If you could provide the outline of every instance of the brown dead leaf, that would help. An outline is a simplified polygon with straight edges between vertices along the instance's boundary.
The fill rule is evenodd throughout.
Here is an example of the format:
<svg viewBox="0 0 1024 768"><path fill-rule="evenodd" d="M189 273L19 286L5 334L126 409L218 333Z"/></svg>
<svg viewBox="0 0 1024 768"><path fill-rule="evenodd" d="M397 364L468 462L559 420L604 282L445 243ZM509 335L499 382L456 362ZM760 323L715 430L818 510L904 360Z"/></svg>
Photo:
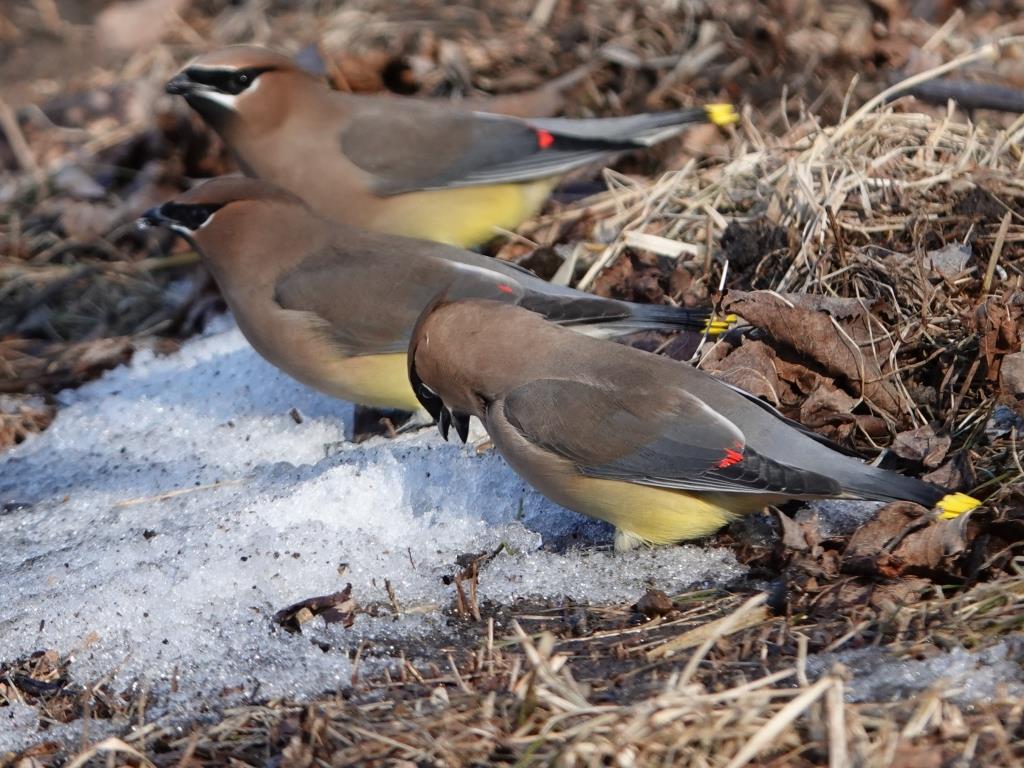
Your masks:
<svg viewBox="0 0 1024 768"><path fill-rule="evenodd" d="M654 254L631 250L621 255L609 268L604 270L594 283L594 293L601 296L644 303L662 303L665 299L668 277ZM662 285L662 280L666 280L666 285Z"/></svg>
<svg viewBox="0 0 1024 768"><path fill-rule="evenodd" d="M895 438L891 447L892 451L901 458L920 463L931 470L938 467L946 457L952 442L949 435L937 435L933 427L929 425L925 425L916 429L898 433Z"/></svg>
<svg viewBox="0 0 1024 768"><path fill-rule="evenodd" d="M999 378L1001 395L1005 401L1020 408L1024 406L1024 352L1015 352L1004 357L1000 369Z"/></svg>
<svg viewBox="0 0 1024 768"><path fill-rule="evenodd" d="M276 612L273 617L273 621L292 633L301 632L301 625L318 616L322 617L326 623L339 623L347 628L352 626L354 622L355 600L351 598L352 585L348 583L342 591L326 595L311 597L293 604Z"/></svg>
<svg viewBox="0 0 1024 768"><path fill-rule="evenodd" d="M652 619L658 617L663 616L673 611L674 605L671 599L664 591L655 589L649 589L637 602L634 606L634 610Z"/></svg>
<svg viewBox="0 0 1024 768"><path fill-rule="evenodd" d="M883 375L891 345L883 332L883 327L874 319L866 302L805 294L790 294L782 295L767 291L743 292L730 291L723 301L723 310L734 312L765 331L777 342L785 345L839 379L855 393L862 395L876 407L895 418L903 411L902 399L898 391Z"/></svg>
<svg viewBox="0 0 1024 768"><path fill-rule="evenodd" d="M820 376L818 385L800 406L798 421L840 443L849 442L861 417L850 413L859 401L837 386L832 378Z"/></svg>
<svg viewBox="0 0 1024 768"><path fill-rule="evenodd" d="M975 475L967 452L962 452L957 454L936 469L922 476L922 480L947 488L963 488L975 485Z"/></svg>
<svg viewBox="0 0 1024 768"><path fill-rule="evenodd" d="M933 589L933 585L927 578L905 577L896 580L884 581L877 581L858 578L847 578L832 589L829 599L819 604L819 609L823 611L848 611L851 606L867 606L890 613L902 606L910 605L918 602L925 593Z"/></svg>
<svg viewBox="0 0 1024 768"><path fill-rule="evenodd" d="M808 521L801 523L771 507L770 512L776 520L782 532L782 543L788 550L797 551L806 551L816 544L817 536L817 521Z"/></svg>
<svg viewBox="0 0 1024 768"><path fill-rule="evenodd" d="M897 578L908 575L931 576L942 574L957 577L951 562L966 550L968 545L967 522L971 516L967 515L951 520L931 520L925 508L910 502L893 502L882 508L875 519L855 531L843 553L842 571L870 577Z"/></svg>
<svg viewBox="0 0 1024 768"><path fill-rule="evenodd" d="M723 358L705 361L704 369L714 373L717 377L749 393L757 396L777 406L781 404L780 391L782 387L774 363L775 353L770 347L762 342L744 338L740 346L731 351ZM722 345L723 351L728 350L727 345Z"/></svg>
<svg viewBox="0 0 1024 768"><path fill-rule="evenodd" d="M1001 297L991 297L984 303L978 306L973 314L966 319L966 323L973 328L980 337L980 354L985 363L987 380L991 382L999 381L1001 364L1005 356L1020 352L1024 341L1024 292L1015 292Z"/></svg>
<svg viewBox="0 0 1024 768"><path fill-rule="evenodd" d="M618 257L609 267L602 271L593 284L593 291L596 295L609 298L625 299L631 295L630 284L634 272L632 262L627 255L623 254Z"/></svg>
<svg viewBox="0 0 1024 768"><path fill-rule="evenodd" d="M803 400L818 389L822 376L804 365L776 356L775 367L781 380L789 383L788 392L784 389L781 394L784 404L796 407L802 404Z"/></svg>

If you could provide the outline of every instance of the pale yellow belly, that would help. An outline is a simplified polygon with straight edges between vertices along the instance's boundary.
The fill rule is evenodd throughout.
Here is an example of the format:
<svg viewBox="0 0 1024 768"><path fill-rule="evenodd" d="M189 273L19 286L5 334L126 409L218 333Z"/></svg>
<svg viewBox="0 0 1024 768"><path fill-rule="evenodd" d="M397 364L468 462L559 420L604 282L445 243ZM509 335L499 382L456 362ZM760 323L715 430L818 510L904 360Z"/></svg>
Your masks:
<svg viewBox="0 0 1024 768"><path fill-rule="evenodd" d="M718 530L736 517L737 513L705 498L680 491L664 489L627 482L577 476L566 483L566 492L571 498L570 508L611 523L619 530L649 544L662 545L707 536Z"/></svg>
<svg viewBox="0 0 1024 768"><path fill-rule="evenodd" d="M408 379L407 355L405 351L377 354L355 355L346 354L329 340L328 332L316 316L306 312L286 310L266 298L247 297L247 302L228 291L223 292L243 333L256 350L266 359L292 377L313 388L332 396L361 405L418 412L420 407Z"/></svg>
<svg viewBox="0 0 1024 768"><path fill-rule="evenodd" d="M640 544L666 545L710 535L737 517L760 508L770 500L739 494L701 495L618 480L601 479L582 475L572 462L529 442L496 411L486 425L495 445L509 464L528 482L547 497L571 510L609 522L617 528L616 549L628 549Z"/></svg>
<svg viewBox="0 0 1024 768"><path fill-rule="evenodd" d="M537 213L555 185L557 179L548 179L529 183L434 190L410 193L383 199L364 226L370 229L467 247L479 245L492 238L498 229L513 230Z"/></svg>
<svg viewBox="0 0 1024 768"><path fill-rule="evenodd" d="M382 408L390 408L408 411L418 411L421 407L408 380L406 353L372 355L339 359L330 366L331 370L314 385L332 395L358 404Z"/></svg>

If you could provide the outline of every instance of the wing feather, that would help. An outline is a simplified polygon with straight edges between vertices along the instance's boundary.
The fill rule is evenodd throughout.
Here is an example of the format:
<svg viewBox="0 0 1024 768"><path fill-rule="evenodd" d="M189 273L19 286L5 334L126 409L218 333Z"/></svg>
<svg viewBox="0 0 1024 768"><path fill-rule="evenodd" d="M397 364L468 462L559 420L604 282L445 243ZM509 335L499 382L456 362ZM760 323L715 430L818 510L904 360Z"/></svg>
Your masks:
<svg viewBox="0 0 1024 768"><path fill-rule="evenodd" d="M681 131L686 124L706 120L705 111L701 109L592 120L528 120L413 101L348 97L355 109L340 136L341 149L347 158L370 176L374 193L386 196L431 189L525 182L554 177L621 151L643 147Z"/></svg>
<svg viewBox="0 0 1024 768"><path fill-rule="evenodd" d="M769 459L746 446L743 434L733 423L678 387L666 385L631 391L578 380L542 379L519 387L506 396L503 403L506 419L528 440L573 462L584 475L681 490L803 496L838 494L838 485L832 479Z"/></svg>

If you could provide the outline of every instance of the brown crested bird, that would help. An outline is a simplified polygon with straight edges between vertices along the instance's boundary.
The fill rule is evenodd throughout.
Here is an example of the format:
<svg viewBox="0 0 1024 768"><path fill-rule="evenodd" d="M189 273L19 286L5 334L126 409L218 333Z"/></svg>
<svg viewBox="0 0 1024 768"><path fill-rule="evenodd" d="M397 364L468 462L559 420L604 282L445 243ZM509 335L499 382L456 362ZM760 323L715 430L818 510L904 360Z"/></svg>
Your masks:
<svg viewBox="0 0 1024 768"><path fill-rule="evenodd" d="M647 147L681 132L689 123L708 122L724 125L737 120L732 107L726 104L617 118L572 120L563 118L525 119L473 111L448 104L398 97L357 95L333 91L286 56L255 46L234 46L195 58L167 83L167 92L181 95L226 142L246 174L265 179L298 195L318 212L337 221L362 228L470 247L492 238L496 228L512 229L536 213L565 172L627 150Z"/></svg>
<svg viewBox="0 0 1024 768"><path fill-rule="evenodd" d="M621 335L641 329L723 330L728 321L709 321L709 310L635 304L596 296L546 282L516 265L443 244L360 230L330 221L314 213L297 197L260 179L224 177L208 181L145 213L139 224L166 226L190 240L209 267L246 338L261 355L293 377L325 393L363 405L416 411L420 406L408 382L406 356L410 334L418 316L433 297L443 292L455 298L493 298L527 307L554 321L592 334Z"/></svg>
<svg viewBox="0 0 1024 768"><path fill-rule="evenodd" d="M549 498L570 509L607 521L616 526L616 549L623 550L642 544L667 544L710 534L736 517L783 500L846 497L880 500L910 500L955 516L980 504L974 498L862 463L821 436L788 419L765 402L692 367L632 348L574 334L521 307L482 300L447 301L443 298L430 303L414 329L409 351L409 378L422 404L437 420L444 437L453 424L464 441L469 416L479 417L497 450L522 477Z"/></svg>

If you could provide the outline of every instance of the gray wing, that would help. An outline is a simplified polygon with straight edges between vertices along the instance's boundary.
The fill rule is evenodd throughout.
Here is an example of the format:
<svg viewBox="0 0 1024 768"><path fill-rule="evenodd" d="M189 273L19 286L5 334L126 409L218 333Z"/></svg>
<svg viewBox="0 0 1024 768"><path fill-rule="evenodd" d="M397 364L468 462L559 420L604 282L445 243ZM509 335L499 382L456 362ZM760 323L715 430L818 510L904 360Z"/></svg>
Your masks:
<svg viewBox="0 0 1024 768"><path fill-rule="evenodd" d="M510 392L501 404L506 418L526 439L573 462L582 473L589 476L697 492L769 493L791 496L839 494L839 486L832 479L774 461L747 448L742 432L732 423L677 386L651 386L642 391L574 380L545 379L526 384Z"/></svg>
<svg viewBox="0 0 1024 768"><path fill-rule="evenodd" d="M633 308L627 304L547 283L519 266L441 244L370 233L360 233L343 243L314 254L281 276L275 285L274 299L284 309L308 313L311 320L338 349L348 356L406 351L412 329L422 310L440 294L452 301L468 298L489 299L518 304L559 324L576 325L628 322L638 311L643 317L645 308ZM700 327L706 319L707 311L651 306L651 311L659 310L673 326Z"/></svg>
<svg viewBox="0 0 1024 768"><path fill-rule="evenodd" d="M521 182L553 177L616 152L650 145L651 137L677 133L684 124L706 119L704 110L687 110L617 119L576 121L562 119L527 121L511 117L467 111L426 102L375 98L350 102L357 106L339 138L344 156L373 177L372 186L375 194L392 195L426 189Z"/></svg>
<svg viewBox="0 0 1024 768"><path fill-rule="evenodd" d="M336 347L348 356L406 352L412 330L421 312L432 300L443 294L451 301L466 298L491 299L519 303L535 292L523 283L547 285L526 270L510 265L492 266L493 259L468 253L440 244L362 232L360 239L341 247L330 248L308 258L279 278L274 288L274 300L283 309L308 313L311 320Z"/></svg>
<svg viewBox="0 0 1024 768"><path fill-rule="evenodd" d="M341 263L327 255L312 257L281 276L275 286L274 299L283 309L308 313L311 321L336 348L347 356L390 353L403 351L408 347L409 333L416 318L414 293L417 286L403 283L393 271L384 269L369 262ZM427 296L423 300L423 306L431 299Z"/></svg>

